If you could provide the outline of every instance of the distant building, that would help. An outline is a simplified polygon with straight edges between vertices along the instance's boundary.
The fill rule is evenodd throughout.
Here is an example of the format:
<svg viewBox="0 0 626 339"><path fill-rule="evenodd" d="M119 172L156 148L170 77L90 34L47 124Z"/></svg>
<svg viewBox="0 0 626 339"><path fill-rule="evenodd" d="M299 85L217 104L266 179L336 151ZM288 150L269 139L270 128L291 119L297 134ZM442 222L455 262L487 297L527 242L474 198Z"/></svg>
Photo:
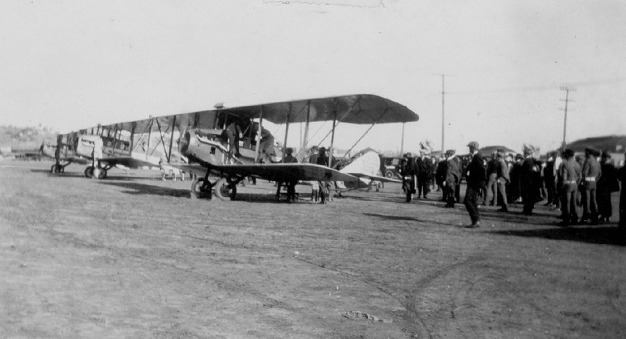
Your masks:
<svg viewBox="0 0 626 339"><path fill-rule="evenodd" d="M607 151L611 156L616 166L624 166L624 152L626 152L626 135L620 136L612 135L610 136L605 136L580 139L567 144L565 148L571 149L577 153L584 153L586 147L591 147L600 151Z"/></svg>

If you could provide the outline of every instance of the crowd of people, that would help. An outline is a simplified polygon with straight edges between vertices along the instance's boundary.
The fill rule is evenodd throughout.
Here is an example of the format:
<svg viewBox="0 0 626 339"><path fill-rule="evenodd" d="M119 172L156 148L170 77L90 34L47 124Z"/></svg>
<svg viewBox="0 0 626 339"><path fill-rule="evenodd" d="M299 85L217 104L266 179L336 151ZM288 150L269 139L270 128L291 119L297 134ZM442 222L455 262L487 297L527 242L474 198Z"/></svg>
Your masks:
<svg viewBox="0 0 626 339"><path fill-rule="evenodd" d="M498 211L509 212L509 203L521 203L523 215L532 215L536 204L545 200L544 205L552 209L560 210L561 226L608 223L613 216L611 194L620 190L620 182L626 182L626 166L616 167L607 151L602 152L588 147L583 154L576 154L571 148L548 153L543 161L538 158L538 152L533 146L525 146L522 154L506 154L502 149L484 157L478 151L478 143L473 141L468 144L469 155L457 156L455 150L447 150L440 160L423 152L414 157L411 153L404 154L399 166L399 170L403 178L410 178L409 190L419 198L427 199L429 191L436 188L441 194L446 207L453 207L460 202L460 184L464 178L467 185L464 203L470 215L471 223L470 228L480 227L479 205L500 207ZM626 228L626 190L622 189L620 197L620 228Z"/></svg>

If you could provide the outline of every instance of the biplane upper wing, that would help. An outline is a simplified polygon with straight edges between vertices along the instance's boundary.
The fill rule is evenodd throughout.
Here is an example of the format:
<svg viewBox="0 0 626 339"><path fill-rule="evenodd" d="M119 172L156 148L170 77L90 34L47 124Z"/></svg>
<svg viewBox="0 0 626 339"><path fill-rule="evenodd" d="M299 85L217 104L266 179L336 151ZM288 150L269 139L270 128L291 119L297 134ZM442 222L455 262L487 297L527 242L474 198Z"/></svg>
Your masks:
<svg viewBox="0 0 626 339"><path fill-rule="evenodd" d="M263 118L277 124L325 121L337 120L345 123L356 124L393 123L419 121L419 116L408 108L396 102L376 95L366 94L356 94L331 97L299 100L258 105L229 108L222 109L222 111L235 113L245 117L258 117L260 113Z"/></svg>

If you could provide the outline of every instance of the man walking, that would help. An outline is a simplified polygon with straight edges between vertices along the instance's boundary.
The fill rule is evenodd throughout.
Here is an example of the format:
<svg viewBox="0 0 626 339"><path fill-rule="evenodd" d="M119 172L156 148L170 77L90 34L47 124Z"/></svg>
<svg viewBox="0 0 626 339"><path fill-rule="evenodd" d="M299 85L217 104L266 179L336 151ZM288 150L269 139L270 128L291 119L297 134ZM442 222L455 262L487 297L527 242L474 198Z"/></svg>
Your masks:
<svg viewBox="0 0 626 339"><path fill-rule="evenodd" d="M465 227L468 228L475 228L480 227L480 219L478 207L478 197L480 190L485 187L486 179L486 169L482 158L478 152L479 146L477 142L473 141L468 144L471 159L467 168L467 187L464 200L464 204L471 218L471 225Z"/></svg>

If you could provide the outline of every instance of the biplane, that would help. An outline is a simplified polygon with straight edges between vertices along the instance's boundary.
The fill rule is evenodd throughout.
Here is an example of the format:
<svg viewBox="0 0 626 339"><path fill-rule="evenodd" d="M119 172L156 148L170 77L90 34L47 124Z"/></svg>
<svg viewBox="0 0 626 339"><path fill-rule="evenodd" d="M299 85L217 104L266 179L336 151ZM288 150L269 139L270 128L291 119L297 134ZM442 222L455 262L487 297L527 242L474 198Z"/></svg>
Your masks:
<svg viewBox="0 0 626 339"><path fill-rule="evenodd" d="M336 126L340 123L371 125L367 132L376 124L418 121L418 115L406 107L383 97L367 94L351 95L301 100L237 107L217 106L211 110L156 117L141 120L97 126L57 136L55 155L57 160L51 171L61 172L64 166L63 161L68 163L87 160L88 166L84 171L85 176L99 179L106 178L108 170L115 166L123 166L128 168L157 167L160 163L170 165L195 175L191 188L191 196L195 198L211 198L213 194L222 199L235 199L237 192L237 184L247 177L254 177L278 182L309 181L332 181L357 182L357 177L326 166L306 163L279 163L282 154L275 144L274 136L262 126L264 121L286 126L284 147L286 147L290 123L305 123L303 149L307 149L309 123L332 120L330 149L328 154L332 154ZM227 127L234 122L241 131L241 140L237 140L238 151L234 151L226 133Z"/></svg>

